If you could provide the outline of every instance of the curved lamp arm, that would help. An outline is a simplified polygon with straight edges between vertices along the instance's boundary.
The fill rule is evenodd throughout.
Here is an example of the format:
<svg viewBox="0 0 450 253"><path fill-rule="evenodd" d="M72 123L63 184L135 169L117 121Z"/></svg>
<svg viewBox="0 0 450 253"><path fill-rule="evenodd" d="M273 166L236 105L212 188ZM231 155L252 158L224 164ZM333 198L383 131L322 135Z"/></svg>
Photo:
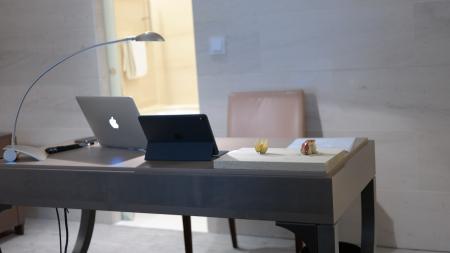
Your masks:
<svg viewBox="0 0 450 253"><path fill-rule="evenodd" d="M12 133L11 142L12 146L16 145L16 132L18 119L24 102L27 96L33 87L37 84L39 80L56 67L67 60L79 54L89 50L95 48L111 44L123 42L128 41L165 41L163 37L157 33L151 32L147 32L142 34L141 34L134 37L130 37L107 42L99 43L82 49L63 58L53 65L44 71L35 79L22 98L15 117L14 125Z"/></svg>

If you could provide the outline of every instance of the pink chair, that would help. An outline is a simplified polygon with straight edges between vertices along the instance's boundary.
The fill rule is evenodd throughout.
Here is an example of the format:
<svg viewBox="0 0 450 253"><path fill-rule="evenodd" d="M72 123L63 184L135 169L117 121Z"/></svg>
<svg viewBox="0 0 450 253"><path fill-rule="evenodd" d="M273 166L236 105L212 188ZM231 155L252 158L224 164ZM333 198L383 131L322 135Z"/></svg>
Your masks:
<svg viewBox="0 0 450 253"><path fill-rule="evenodd" d="M294 90L290 91L267 91L245 92L232 93L229 97L228 108L228 137L246 137L269 138L279 137L282 138L293 138L305 137L306 131L304 103L304 94L303 90ZM232 243L234 248L238 248L235 220L234 218L228 218ZM297 242L297 248L301 248L302 242Z"/></svg>
<svg viewBox="0 0 450 253"><path fill-rule="evenodd" d="M305 127L304 94L303 90L294 90L290 91L265 91L232 93L229 97L228 112L228 137L272 137L293 138L304 137L306 132Z"/></svg>
<svg viewBox="0 0 450 253"><path fill-rule="evenodd" d="M230 94L228 108L228 137L254 137L269 138L273 137L290 138L296 138L305 136L304 94L302 90L294 90L290 91L272 91L242 92ZM185 253L193 253L192 245L191 222L190 216L183 216L183 225L185 248ZM228 218L233 248L238 248L235 220L234 218ZM302 241L297 242L297 248L301 248Z"/></svg>

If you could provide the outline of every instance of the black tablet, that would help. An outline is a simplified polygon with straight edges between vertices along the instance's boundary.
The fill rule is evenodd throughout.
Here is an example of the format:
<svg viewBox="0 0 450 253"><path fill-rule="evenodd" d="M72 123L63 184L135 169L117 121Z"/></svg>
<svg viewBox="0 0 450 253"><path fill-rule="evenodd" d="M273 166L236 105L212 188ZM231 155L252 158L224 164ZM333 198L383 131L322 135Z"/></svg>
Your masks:
<svg viewBox="0 0 450 253"><path fill-rule="evenodd" d="M207 115L203 114L192 114L188 115L158 115L140 116L139 121L146 136L148 142L146 156L146 160L172 160L199 161L210 160L216 156L219 156L226 152L219 152L215 140Z"/></svg>

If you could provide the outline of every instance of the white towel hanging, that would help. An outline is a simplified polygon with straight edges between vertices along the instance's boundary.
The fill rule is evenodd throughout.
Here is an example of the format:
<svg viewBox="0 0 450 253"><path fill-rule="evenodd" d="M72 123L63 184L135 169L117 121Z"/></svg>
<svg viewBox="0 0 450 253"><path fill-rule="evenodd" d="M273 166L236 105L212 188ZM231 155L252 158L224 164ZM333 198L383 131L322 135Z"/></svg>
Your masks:
<svg viewBox="0 0 450 253"><path fill-rule="evenodd" d="M140 78L146 75L148 71L147 56L147 52L145 42L129 41L123 45L123 70L125 73L127 79L131 80Z"/></svg>

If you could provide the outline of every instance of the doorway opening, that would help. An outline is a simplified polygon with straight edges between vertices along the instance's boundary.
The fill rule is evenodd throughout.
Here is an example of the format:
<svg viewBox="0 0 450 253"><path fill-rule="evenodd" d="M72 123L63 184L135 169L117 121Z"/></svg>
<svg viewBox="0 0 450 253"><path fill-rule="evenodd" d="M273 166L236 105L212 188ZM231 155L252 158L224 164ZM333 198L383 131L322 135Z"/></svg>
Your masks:
<svg viewBox="0 0 450 253"><path fill-rule="evenodd" d="M105 0L107 9L105 16L110 18L105 19L107 28L107 36L112 36L116 38L122 38L142 33L148 31L153 31L162 35L166 41L149 43L139 42L121 44L116 52L115 60L109 57L110 66L115 65L110 73L119 84L114 84L120 86L118 95L129 96L133 98L141 114L177 114L198 113L199 109L194 28L191 0L117 0L111 1Z"/></svg>
<svg viewBox="0 0 450 253"><path fill-rule="evenodd" d="M110 78L111 96L128 96L133 98L141 114L145 115L154 114L192 114L199 113L199 107L194 29L192 9L192 0L103 0L106 36L108 40L133 36L148 31L156 32L162 35L166 41L149 43L138 42L134 45L130 43L122 44L117 47L108 47L108 61ZM182 230L182 216L136 213L121 213L121 220L116 225L164 229ZM192 217L192 230L198 232L207 232L207 219L202 217Z"/></svg>

